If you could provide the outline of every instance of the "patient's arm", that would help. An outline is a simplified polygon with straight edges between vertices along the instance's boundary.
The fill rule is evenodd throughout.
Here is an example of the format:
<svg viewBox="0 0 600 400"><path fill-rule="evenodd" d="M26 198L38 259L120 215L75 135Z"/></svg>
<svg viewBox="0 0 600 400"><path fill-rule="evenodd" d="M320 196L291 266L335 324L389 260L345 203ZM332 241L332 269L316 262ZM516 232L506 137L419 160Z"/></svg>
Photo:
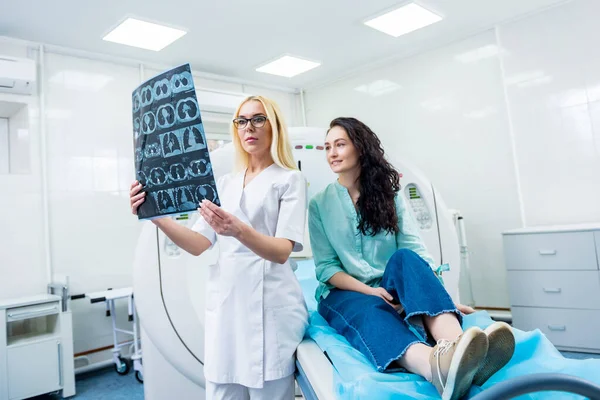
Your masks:
<svg viewBox="0 0 600 400"><path fill-rule="evenodd" d="M333 284L329 280L335 275L344 271L337 253L331 244L325 230L320 214L318 206L314 198L309 202L309 216L308 221L310 237L310 241L315 261L315 271L316 277L319 282Z"/></svg>
<svg viewBox="0 0 600 400"><path fill-rule="evenodd" d="M372 294L373 288L361 282L355 278L345 272L338 272L329 279L329 283L337 288L342 290L353 291L365 294Z"/></svg>

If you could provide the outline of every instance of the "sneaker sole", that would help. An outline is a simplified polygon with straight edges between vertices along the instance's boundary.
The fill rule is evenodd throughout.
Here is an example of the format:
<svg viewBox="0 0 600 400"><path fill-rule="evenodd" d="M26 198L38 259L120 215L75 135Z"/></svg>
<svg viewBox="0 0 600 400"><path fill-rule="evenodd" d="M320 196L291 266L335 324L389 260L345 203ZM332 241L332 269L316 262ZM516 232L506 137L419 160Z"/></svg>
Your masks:
<svg viewBox="0 0 600 400"><path fill-rule="evenodd" d="M488 350L488 337L480 328L469 328L463 335L463 337L457 345L449 370L448 375L442 396L442 400L456 400L462 397L470 388L474 377L484 361Z"/></svg>
<svg viewBox="0 0 600 400"><path fill-rule="evenodd" d="M481 368L474 378L473 383L478 386L482 386L492 376L508 363L514 354L515 346L515 338L509 325L505 323L495 323L492 330L484 332L488 335L489 345L488 352L484 362Z"/></svg>

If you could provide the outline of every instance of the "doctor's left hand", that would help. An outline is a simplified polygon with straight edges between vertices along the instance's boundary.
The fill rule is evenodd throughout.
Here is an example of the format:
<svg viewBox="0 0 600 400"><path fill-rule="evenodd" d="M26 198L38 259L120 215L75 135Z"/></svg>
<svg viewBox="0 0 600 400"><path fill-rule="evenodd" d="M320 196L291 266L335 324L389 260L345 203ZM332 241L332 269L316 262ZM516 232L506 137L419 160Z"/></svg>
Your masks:
<svg viewBox="0 0 600 400"><path fill-rule="evenodd" d="M224 210L208 200L203 200L198 210L204 219L214 230L218 235L226 236L239 237L245 224L232 214Z"/></svg>

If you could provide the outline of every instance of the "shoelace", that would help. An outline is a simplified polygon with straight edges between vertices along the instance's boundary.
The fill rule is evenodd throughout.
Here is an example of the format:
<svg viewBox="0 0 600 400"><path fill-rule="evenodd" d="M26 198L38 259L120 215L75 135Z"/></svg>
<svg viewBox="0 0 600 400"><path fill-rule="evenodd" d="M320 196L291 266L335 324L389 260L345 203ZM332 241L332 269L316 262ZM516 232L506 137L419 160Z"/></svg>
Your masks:
<svg viewBox="0 0 600 400"><path fill-rule="evenodd" d="M439 381L443 388L445 389L446 382L444 382L441 372L441 368L440 357L448 352L455 345L456 341L451 341L444 339L442 339L437 342L437 348L434 353L434 357L437 361L437 373Z"/></svg>

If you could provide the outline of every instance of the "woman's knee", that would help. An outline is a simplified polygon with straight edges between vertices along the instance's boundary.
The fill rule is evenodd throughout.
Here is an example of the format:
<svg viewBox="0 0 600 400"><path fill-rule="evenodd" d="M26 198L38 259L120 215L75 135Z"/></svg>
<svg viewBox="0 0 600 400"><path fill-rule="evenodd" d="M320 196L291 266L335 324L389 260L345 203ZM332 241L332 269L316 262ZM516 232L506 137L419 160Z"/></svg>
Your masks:
<svg viewBox="0 0 600 400"><path fill-rule="evenodd" d="M401 270L409 268L422 268L423 265L428 265L418 254L413 251L409 249L398 249L392 256L389 261L389 266L398 270Z"/></svg>
<svg viewBox="0 0 600 400"><path fill-rule="evenodd" d="M403 248L396 251L393 256L401 259L408 258L413 258L417 257L420 258L417 253L411 250L406 248Z"/></svg>
<svg viewBox="0 0 600 400"><path fill-rule="evenodd" d="M392 264L396 267L402 267L408 260L415 259L415 255L417 257L419 256L414 252L412 250L403 248L396 251L389 260L391 264Z"/></svg>

